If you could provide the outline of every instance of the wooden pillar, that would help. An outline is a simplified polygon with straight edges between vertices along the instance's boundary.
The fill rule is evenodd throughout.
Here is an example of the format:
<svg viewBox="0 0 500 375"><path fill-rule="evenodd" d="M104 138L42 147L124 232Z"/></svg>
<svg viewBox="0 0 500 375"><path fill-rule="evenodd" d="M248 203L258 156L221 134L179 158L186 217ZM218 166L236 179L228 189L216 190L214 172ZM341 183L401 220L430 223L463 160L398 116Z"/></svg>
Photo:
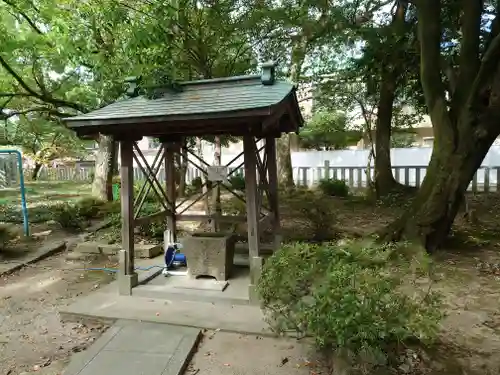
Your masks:
<svg viewBox="0 0 500 375"><path fill-rule="evenodd" d="M165 152L165 167L166 193L168 200L167 205L170 211L166 216L167 222L167 230L169 235L167 241L172 243L177 241L176 222L176 181L175 158L175 152L178 152L178 143L164 142Z"/></svg>
<svg viewBox="0 0 500 375"><path fill-rule="evenodd" d="M219 185L218 185L214 181L214 185L217 185L217 186L212 187L212 196L213 214L213 218L211 222L211 228L212 232L218 232L220 229L220 216L222 216L221 199L221 190ZM221 154L222 150L220 137L215 137L214 150L214 159L213 166L222 166Z"/></svg>
<svg viewBox="0 0 500 375"><path fill-rule="evenodd" d="M134 189L133 156L133 140L128 139L120 141L120 148L121 164L120 168L121 188L121 213L122 235L122 249L120 253L119 293L123 295L132 295L132 288L138 285L138 276L135 271L134 258L134 195L133 197Z"/></svg>
<svg viewBox="0 0 500 375"><path fill-rule="evenodd" d="M246 191L247 211L248 242L250 270L250 278L249 295L251 303L258 303L256 288L262 269L262 258L260 257L259 218L259 213L257 204L258 200L257 173L257 159L255 142L253 135L245 135L243 141Z"/></svg>
<svg viewBox="0 0 500 375"><path fill-rule="evenodd" d="M276 140L274 136L267 136L265 142L265 151L267 155L267 166L270 200L270 209L273 216L273 220L274 250L276 250L280 247L282 240L279 207L278 184L277 165L276 144Z"/></svg>

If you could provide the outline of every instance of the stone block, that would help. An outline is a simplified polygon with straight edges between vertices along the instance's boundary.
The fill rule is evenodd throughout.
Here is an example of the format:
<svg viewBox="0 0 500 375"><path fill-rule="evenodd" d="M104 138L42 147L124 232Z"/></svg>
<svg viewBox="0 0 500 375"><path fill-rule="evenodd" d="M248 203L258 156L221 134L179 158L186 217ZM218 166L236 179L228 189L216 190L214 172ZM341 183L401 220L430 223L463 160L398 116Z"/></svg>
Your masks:
<svg viewBox="0 0 500 375"><path fill-rule="evenodd" d="M75 251L80 253L95 254L99 254L100 252L99 244L96 242L82 242L77 244Z"/></svg>
<svg viewBox="0 0 500 375"><path fill-rule="evenodd" d="M110 256L116 256L123 247L119 244L107 244L91 241L89 242L82 242L77 244L74 250L76 252L84 254L102 254ZM163 253L162 245L146 244L135 244L134 252L135 258L153 258Z"/></svg>
<svg viewBox="0 0 500 375"><path fill-rule="evenodd" d="M219 233L203 232L201 233L195 233L183 239L183 247L182 252L186 255L188 268L190 275L194 277L201 276L211 276L220 281L226 281L230 276L233 264L235 241L233 234Z"/></svg>
<svg viewBox="0 0 500 375"><path fill-rule="evenodd" d="M162 254L163 250L161 245L147 244L136 244L134 250L135 258L153 258Z"/></svg>
<svg viewBox="0 0 500 375"><path fill-rule="evenodd" d="M109 255L116 255L122 248L120 244L99 244L99 249L102 254Z"/></svg>

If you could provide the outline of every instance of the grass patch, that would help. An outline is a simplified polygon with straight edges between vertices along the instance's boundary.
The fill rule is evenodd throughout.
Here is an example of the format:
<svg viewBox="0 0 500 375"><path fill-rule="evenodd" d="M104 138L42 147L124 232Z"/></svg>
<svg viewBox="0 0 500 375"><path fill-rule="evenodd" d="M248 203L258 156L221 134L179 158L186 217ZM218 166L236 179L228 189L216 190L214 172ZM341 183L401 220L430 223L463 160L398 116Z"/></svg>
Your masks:
<svg viewBox="0 0 500 375"><path fill-rule="evenodd" d="M57 205L63 203L74 202L82 198L90 197L91 189L90 184L70 181L51 182L41 181L26 183L26 196L29 221L33 223L45 222L53 219L53 208ZM0 222L17 223L21 223L23 219L21 205L21 196L19 188L13 189L8 189L0 190Z"/></svg>

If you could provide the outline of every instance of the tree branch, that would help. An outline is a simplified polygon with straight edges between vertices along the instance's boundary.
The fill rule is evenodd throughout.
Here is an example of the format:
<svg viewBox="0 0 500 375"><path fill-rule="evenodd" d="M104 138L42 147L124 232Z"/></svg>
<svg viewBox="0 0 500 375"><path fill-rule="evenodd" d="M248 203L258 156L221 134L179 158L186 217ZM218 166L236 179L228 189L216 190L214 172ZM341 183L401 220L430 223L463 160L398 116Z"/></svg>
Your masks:
<svg viewBox="0 0 500 375"><path fill-rule="evenodd" d="M451 107L452 116L456 117L468 98L469 93L479 69L480 66L479 55L480 50L481 16L483 9L483 0L462 0L462 6L461 29L462 34L459 59L458 81L454 95L452 98Z"/></svg>
<svg viewBox="0 0 500 375"><path fill-rule="evenodd" d="M0 109L0 119L4 120L8 119L12 117L23 115L36 112L43 113L47 113L45 114L55 116L58 118L71 117L71 115L61 112L57 110L41 106L42 107L33 107L21 110L9 110L8 112L4 112Z"/></svg>
<svg viewBox="0 0 500 375"><path fill-rule="evenodd" d="M440 16L441 18L441 0L419 0L417 4L418 24L418 34L420 46L420 73L422 86L428 110L435 132L435 137L446 142L454 139L453 125L447 111L447 106L445 94L445 88L442 80L440 67L441 59L441 33L442 35Z"/></svg>
<svg viewBox="0 0 500 375"><path fill-rule="evenodd" d="M26 92L28 95L22 95L36 98L46 103L61 107L65 107L74 109L80 112L88 112L85 107L77 103L69 102L65 100L55 98L50 95L46 94L41 94L29 86L23 79L7 62L0 54L0 64L14 79Z"/></svg>
<svg viewBox="0 0 500 375"><path fill-rule="evenodd" d="M43 35L43 33L33 20L10 0L0 0L2 1L6 4L13 8L30 26L35 32L41 35Z"/></svg>
<svg viewBox="0 0 500 375"><path fill-rule="evenodd" d="M500 61L500 34L498 34L491 42L488 49L483 56L480 68L470 91L467 104L469 106L474 106L482 104L476 101L481 101L484 99L484 93L488 91L492 78L492 72L496 72Z"/></svg>

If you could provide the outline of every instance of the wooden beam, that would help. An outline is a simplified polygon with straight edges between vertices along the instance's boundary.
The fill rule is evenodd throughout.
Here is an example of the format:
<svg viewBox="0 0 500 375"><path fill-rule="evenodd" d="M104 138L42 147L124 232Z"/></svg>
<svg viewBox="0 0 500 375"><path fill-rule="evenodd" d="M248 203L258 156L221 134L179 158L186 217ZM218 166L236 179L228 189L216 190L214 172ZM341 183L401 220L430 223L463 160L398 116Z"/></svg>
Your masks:
<svg viewBox="0 0 500 375"><path fill-rule="evenodd" d="M120 141L121 163L120 169L121 187L121 220L122 246L126 253L123 268L125 275L132 275L135 273L134 260L134 217L133 206L134 202L133 161L133 140L124 140Z"/></svg>
<svg viewBox="0 0 500 375"><path fill-rule="evenodd" d="M178 151L178 145L175 143L163 143L166 150L165 155L165 165L166 187L167 202L169 210L170 211L167 215L167 228L170 232L171 239L172 243L177 241L176 212L176 183L175 152Z"/></svg>
<svg viewBox="0 0 500 375"><path fill-rule="evenodd" d="M145 225L151 222L161 220L169 215L168 211L163 210L156 213L141 217L135 219L135 226ZM203 222L214 219L214 215L192 215L176 214L175 218L176 222L183 221L198 221ZM246 223L246 216L234 215L225 215L217 217L221 223Z"/></svg>
<svg viewBox="0 0 500 375"><path fill-rule="evenodd" d="M259 214L257 205L258 201L257 175L257 164L254 137L250 135L246 135L243 139L245 173L247 212L248 239L249 247L249 254L250 258L259 256Z"/></svg>
<svg viewBox="0 0 500 375"><path fill-rule="evenodd" d="M267 157L268 186L269 190L269 203L272 217L273 233L275 240L275 244L277 248L281 245L281 228L279 207L278 184L277 166L276 143L276 139L270 135L270 137L266 137L265 146Z"/></svg>

